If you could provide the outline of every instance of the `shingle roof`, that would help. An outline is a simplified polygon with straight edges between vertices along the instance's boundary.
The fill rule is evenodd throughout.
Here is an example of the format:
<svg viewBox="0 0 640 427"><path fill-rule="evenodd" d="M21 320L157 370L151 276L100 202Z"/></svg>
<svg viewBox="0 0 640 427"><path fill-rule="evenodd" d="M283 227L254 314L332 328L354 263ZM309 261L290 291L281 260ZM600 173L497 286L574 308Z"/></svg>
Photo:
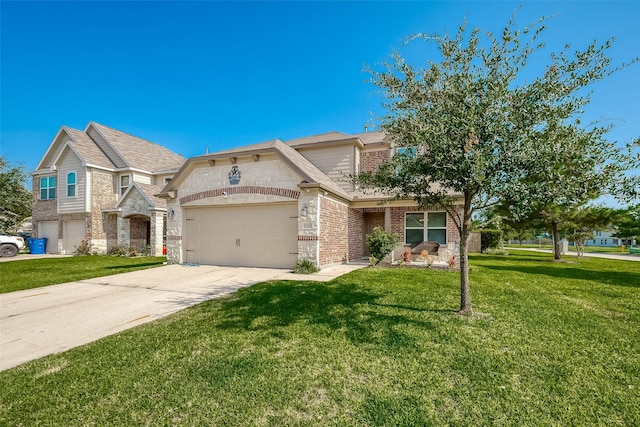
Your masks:
<svg viewBox="0 0 640 427"><path fill-rule="evenodd" d="M114 168L114 164L86 133L72 128L64 127L62 128L72 139L71 147L75 150L86 163L90 165L97 166L109 169Z"/></svg>
<svg viewBox="0 0 640 427"><path fill-rule="evenodd" d="M155 195L160 193L163 187L162 186L146 184L135 182L134 184L138 186L140 189L148 198L154 206L154 207L158 207L162 208L166 207L166 200L160 198Z"/></svg>
<svg viewBox="0 0 640 427"><path fill-rule="evenodd" d="M95 127L105 139L118 153L125 161L129 167L150 172L156 172L168 170L176 170L184 163L185 159L181 156L159 145L112 128L91 121L91 125Z"/></svg>
<svg viewBox="0 0 640 427"><path fill-rule="evenodd" d="M339 141L353 139L353 136L338 132L332 130L331 132L305 137L295 139L287 141L286 144L292 147L298 147L308 145L316 144L326 142L337 142Z"/></svg>

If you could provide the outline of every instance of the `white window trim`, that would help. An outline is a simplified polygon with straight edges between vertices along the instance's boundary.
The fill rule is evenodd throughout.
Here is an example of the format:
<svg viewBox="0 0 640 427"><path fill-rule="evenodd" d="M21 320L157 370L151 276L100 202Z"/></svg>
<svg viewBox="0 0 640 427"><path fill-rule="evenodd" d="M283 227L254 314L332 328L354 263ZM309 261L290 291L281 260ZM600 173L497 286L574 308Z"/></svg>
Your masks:
<svg viewBox="0 0 640 427"><path fill-rule="evenodd" d="M403 240L405 245L409 244L406 240L406 230L409 229L415 229L413 230L422 229L423 231L423 242L424 238L428 238L428 214L441 213L445 213L445 223L444 227L431 227L431 229L436 230L445 230L445 246L448 242L448 213L445 211L409 211L405 212L403 228ZM419 214L423 214L425 219L423 227L407 227L406 223L406 219L408 214ZM441 245L444 243L440 243Z"/></svg>
<svg viewBox="0 0 640 427"><path fill-rule="evenodd" d="M132 176L129 174L125 174L127 175L120 175L119 178L119 190L120 188L119 196L122 196L130 186L132 182ZM128 177L129 179L129 183L125 186L122 185L122 181L124 177Z"/></svg>
<svg viewBox="0 0 640 427"><path fill-rule="evenodd" d="M68 198L77 198L78 196L78 175L76 171L68 171L66 175L66 189L65 196ZM73 196L69 196L69 175L72 175L70 174L74 174L75 179L75 183L73 184L74 188L74 194Z"/></svg>
<svg viewBox="0 0 640 427"><path fill-rule="evenodd" d="M56 200L57 198L57 176L55 175L52 175L48 176L44 176L40 177L40 200ZM42 187L42 180L46 178L48 186L49 182L50 178L54 178L56 182L53 187L47 186L47 187ZM42 192L43 188L47 188L47 196L49 195L50 189L54 189L54 196L53 198L49 197L45 198L42 198Z"/></svg>

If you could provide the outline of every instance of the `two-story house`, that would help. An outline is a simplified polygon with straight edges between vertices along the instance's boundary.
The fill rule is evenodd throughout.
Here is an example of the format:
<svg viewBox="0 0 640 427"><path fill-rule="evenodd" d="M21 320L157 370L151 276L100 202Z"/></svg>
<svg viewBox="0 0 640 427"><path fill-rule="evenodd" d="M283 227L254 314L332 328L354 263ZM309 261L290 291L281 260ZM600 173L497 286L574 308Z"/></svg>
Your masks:
<svg viewBox="0 0 640 427"><path fill-rule="evenodd" d="M376 225L398 234L408 247L424 241L437 242L449 253L456 253L459 237L453 218L441 208L419 209L414 201L391 201L383 194L363 194L348 178L349 174L374 170L397 149L381 131L348 135L335 132L287 141L276 140L190 158L158 196L167 200L167 238L168 258L170 262L290 268L299 260L307 259L320 266L343 262L368 256L364 238Z"/></svg>
<svg viewBox="0 0 640 427"><path fill-rule="evenodd" d="M51 253L72 254L85 238L96 252L105 252L117 247L132 247L157 255L162 255L164 230L166 225L166 201L155 196L171 179L184 162L184 158L161 146L123 132L91 121L84 131L66 127L60 129L33 173L33 188L35 195L33 214L33 236L47 238L46 252Z"/></svg>

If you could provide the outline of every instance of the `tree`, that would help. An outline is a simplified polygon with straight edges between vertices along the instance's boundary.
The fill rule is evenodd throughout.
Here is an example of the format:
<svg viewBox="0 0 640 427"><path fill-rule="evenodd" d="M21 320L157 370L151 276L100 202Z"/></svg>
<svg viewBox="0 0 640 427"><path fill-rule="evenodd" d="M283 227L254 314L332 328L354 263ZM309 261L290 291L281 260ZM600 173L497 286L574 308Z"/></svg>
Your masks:
<svg viewBox="0 0 640 427"><path fill-rule="evenodd" d="M23 166L12 166L2 157L0 157L0 232L6 233L15 232L16 228L24 219L30 215L32 211L33 197L30 191L25 188L25 184L28 178L28 174Z"/></svg>
<svg viewBox="0 0 640 427"><path fill-rule="evenodd" d="M617 231L613 236L630 239L636 239L640 238L640 205L637 205L622 212L619 220L615 224Z"/></svg>
<svg viewBox="0 0 640 427"><path fill-rule="evenodd" d="M619 221L621 211L612 208L600 206L586 206L573 210L567 214L561 227L569 241L573 241L579 258L584 255L584 247L586 240L593 238L593 232L610 228L613 224Z"/></svg>
<svg viewBox="0 0 640 427"><path fill-rule="evenodd" d="M584 50L570 53L568 44L562 52L551 55L548 68L536 78L525 80L523 73L532 54L545 46L538 41L544 30L545 18L521 30L514 29L515 14L500 36L467 29L466 23L460 26L455 36L418 34L410 37L406 43L422 41L437 48L441 57L440 62L430 62L427 67L414 67L396 51L379 71L369 67L373 82L383 93L388 113L381 118L381 126L390 136L395 146L409 148L395 154L376 171L357 174L353 180L364 188L380 190L396 199L413 199L422 207L437 205L446 210L455 223L460 239L460 313L472 312L469 281L467 244L473 213L509 200L514 217L524 217L537 207L527 202L539 192L532 183L541 175L552 179L556 148L565 158L570 157L575 168L600 166L584 160L587 154L571 147L589 148L587 141L597 146L594 151L602 147L601 130L588 130L581 127L579 117L582 109L590 100L582 89L614 72L606 53L611 43L593 43ZM577 193L579 181L566 183ZM605 156L611 152L604 146Z"/></svg>

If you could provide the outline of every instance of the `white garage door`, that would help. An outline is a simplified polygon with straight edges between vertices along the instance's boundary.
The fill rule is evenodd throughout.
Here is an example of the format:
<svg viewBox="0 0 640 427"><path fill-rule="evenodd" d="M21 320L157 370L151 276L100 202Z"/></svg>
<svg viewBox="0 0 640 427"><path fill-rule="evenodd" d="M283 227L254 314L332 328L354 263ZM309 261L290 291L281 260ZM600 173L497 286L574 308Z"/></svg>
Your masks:
<svg viewBox="0 0 640 427"><path fill-rule="evenodd" d="M205 264L283 268L292 268L297 260L297 204L279 204L281 205L203 208L191 208L186 211L186 262Z"/></svg>
<svg viewBox="0 0 640 427"><path fill-rule="evenodd" d="M47 238L45 253L58 253L58 221L39 221L38 224L38 238Z"/></svg>
<svg viewBox="0 0 640 427"><path fill-rule="evenodd" d="M70 255L75 253L76 247L79 247L85 235L85 221L65 221L63 229L63 237L65 254Z"/></svg>

